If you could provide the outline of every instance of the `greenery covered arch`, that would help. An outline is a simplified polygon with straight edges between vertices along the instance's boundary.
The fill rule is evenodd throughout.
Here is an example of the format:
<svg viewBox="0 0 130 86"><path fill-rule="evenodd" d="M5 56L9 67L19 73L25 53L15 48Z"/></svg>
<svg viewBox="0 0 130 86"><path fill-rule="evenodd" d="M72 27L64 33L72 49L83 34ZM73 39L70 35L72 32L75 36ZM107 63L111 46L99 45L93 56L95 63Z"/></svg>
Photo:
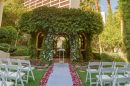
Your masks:
<svg viewBox="0 0 130 86"><path fill-rule="evenodd" d="M31 34L32 38L30 44L31 42L31 50L33 53L32 57L36 57L37 51L35 44L36 45L36 37L39 32L41 32L44 34L43 41L43 51L47 52L47 54L45 54L45 57L50 57L50 53L51 53L53 41L52 39L54 34L59 33L67 33L69 36L70 43L71 47L71 51L70 56L73 60L79 58L77 57L81 57L78 45L78 34L79 32L84 34L86 38L85 41L86 42L85 51L87 55L86 54L85 60L87 60L91 59L92 55L91 46L92 37L96 34L100 34L101 33L103 29L103 25L102 20L100 13L89 11L83 11L79 9L71 9L63 8L45 7L41 7L36 9L35 9L24 14L22 16L19 22L19 28L23 31L28 33ZM47 55L48 53L49 55ZM52 53L51 55L53 55Z"/></svg>

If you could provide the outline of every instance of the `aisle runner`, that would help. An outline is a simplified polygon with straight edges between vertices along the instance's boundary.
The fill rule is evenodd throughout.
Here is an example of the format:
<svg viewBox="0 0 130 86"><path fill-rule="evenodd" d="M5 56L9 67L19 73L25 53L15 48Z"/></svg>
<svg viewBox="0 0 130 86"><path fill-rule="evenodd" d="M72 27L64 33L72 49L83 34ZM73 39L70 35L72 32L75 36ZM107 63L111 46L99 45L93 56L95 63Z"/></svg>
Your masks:
<svg viewBox="0 0 130 86"><path fill-rule="evenodd" d="M38 86L82 86L80 81L76 73L72 67L71 65L67 64L54 64L54 66L50 67L40 82Z"/></svg>

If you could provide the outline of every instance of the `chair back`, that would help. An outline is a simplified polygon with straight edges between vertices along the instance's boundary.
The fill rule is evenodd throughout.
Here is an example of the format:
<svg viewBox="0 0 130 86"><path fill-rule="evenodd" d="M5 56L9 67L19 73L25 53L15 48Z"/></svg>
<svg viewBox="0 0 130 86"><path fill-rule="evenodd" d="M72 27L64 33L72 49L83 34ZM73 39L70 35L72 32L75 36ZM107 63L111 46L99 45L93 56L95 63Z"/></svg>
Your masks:
<svg viewBox="0 0 130 86"><path fill-rule="evenodd" d="M114 68L115 64L114 62L102 62L101 64L102 68Z"/></svg>
<svg viewBox="0 0 130 86"><path fill-rule="evenodd" d="M10 65L19 65L18 59L10 59Z"/></svg>
<svg viewBox="0 0 130 86"><path fill-rule="evenodd" d="M101 62L89 62L88 67L88 69L100 69L101 65Z"/></svg>
<svg viewBox="0 0 130 86"><path fill-rule="evenodd" d="M124 62L115 62L115 67L122 68L126 68L128 63Z"/></svg>
<svg viewBox="0 0 130 86"><path fill-rule="evenodd" d="M0 58L1 62L1 64L10 64L10 58Z"/></svg>

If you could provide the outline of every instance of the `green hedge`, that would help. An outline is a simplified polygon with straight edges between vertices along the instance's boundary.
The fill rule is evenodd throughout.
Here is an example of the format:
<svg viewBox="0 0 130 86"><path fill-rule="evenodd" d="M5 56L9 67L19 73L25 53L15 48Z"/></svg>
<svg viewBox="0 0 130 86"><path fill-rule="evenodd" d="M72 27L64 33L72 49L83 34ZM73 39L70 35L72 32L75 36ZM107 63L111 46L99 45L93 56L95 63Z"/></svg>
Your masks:
<svg viewBox="0 0 130 86"><path fill-rule="evenodd" d="M15 47L10 45L11 44L4 43L0 43L0 50L5 51L3 52L8 52L12 53L16 51L16 48Z"/></svg>
<svg viewBox="0 0 130 86"><path fill-rule="evenodd" d="M5 26L7 27L1 27L0 30L0 43L14 44L15 41L17 37L17 31L14 27L10 26Z"/></svg>
<svg viewBox="0 0 130 86"><path fill-rule="evenodd" d="M20 46L20 45L16 47L17 50L13 53L10 55L15 56L28 56L29 54L29 50L27 46Z"/></svg>
<svg viewBox="0 0 130 86"><path fill-rule="evenodd" d="M121 61L126 61L124 60L116 53L110 53L112 54L106 53L102 53L101 55L98 53L93 53L94 57L94 60L105 61L111 61L109 62L114 61L120 62Z"/></svg>

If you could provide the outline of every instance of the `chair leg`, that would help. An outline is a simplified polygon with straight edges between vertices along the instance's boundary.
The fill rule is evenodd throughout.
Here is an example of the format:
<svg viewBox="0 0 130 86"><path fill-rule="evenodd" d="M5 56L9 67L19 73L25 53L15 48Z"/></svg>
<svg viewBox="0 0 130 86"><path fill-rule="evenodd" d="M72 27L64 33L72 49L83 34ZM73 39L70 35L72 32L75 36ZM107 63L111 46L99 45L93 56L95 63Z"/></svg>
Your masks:
<svg viewBox="0 0 130 86"><path fill-rule="evenodd" d="M88 79L88 73L87 71L86 78L86 83Z"/></svg>
<svg viewBox="0 0 130 86"><path fill-rule="evenodd" d="M101 81L100 80L100 85L103 86L103 82Z"/></svg>
<svg viewBox="0 0 130 86"><path fill-rule="evenodd" d="M89 74L90 78L89 77L90 81L89 79L90 82L90 86L92 86L92 80L91 73Z"/></svg>
<svg viewBox="0 0 130 86"><path fill-rule="evenodd" d="M102 82L101 78L98 78L98 83L97 81L98 85L97 86L100 84L100 86L103 86L103 82ZM105 85L104 84L104 86L105 86Z"/></svg>
<svg viewBox="0 0 130 86"><path fill-rule="evenodd" d="M16 78L15 82L15 86L17 86L17 82L18 82Z"/></svg>
<svg viewBox="0 0 130 86"><path fill-rule="evenodd" d="M34 82L35 80L35 78L33 73L31 69L31 74L33 78Z"/></svg>
<svg viewBox="0 0 130 86"><path fill-rule="evenodd" d="M24 86L24 84L21 76L20 78L21 86Z"/></svg>
<svg viewBox="0 0 130 86"><path fill-rule="evenodd" d="M29 71L27 71L26 83L28 83L29 73Z"/></svg>
<svg viewBox="0 0 130 86"><path fill-rule="evenodd" d="M116 84L116 78L113 83L112 81L112 86L116 86L117 82Z"/></svg>
<svg viewBox="0 0 130 86"><path fill-rule="evenodd" d="M118 85L116 86L120 86L119 82L118 84L117 82Z"/></svg>
<svg viewBox="0 0 130 86"><path fill-rule="evenodd" d="M98 86L99 82L99 80L98 78L96 85L97 86Z"/></svg>

